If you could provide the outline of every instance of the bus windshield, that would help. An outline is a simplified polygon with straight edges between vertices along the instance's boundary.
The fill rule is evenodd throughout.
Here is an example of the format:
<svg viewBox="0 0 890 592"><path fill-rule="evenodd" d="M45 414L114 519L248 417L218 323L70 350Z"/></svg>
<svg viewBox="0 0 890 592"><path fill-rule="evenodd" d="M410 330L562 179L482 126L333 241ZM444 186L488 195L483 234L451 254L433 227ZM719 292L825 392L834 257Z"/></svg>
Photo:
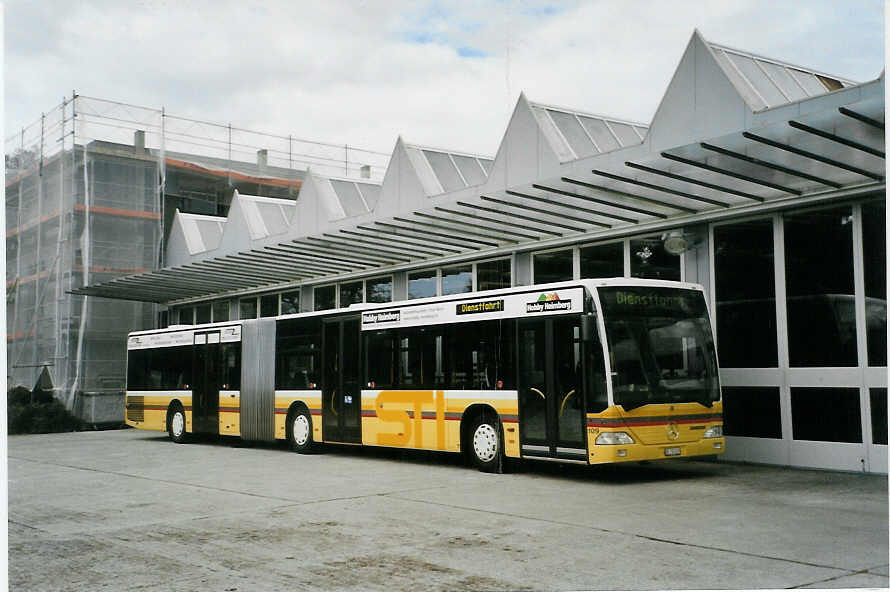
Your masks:
<svg viewBox="0 0 890 592"><path fill-rule="evenodd" d="M599 289L611 363L614 403L628 410L654 403L698 402L708 407L720 397L714 341L702 292L676 288L624 286Z"/></svg>

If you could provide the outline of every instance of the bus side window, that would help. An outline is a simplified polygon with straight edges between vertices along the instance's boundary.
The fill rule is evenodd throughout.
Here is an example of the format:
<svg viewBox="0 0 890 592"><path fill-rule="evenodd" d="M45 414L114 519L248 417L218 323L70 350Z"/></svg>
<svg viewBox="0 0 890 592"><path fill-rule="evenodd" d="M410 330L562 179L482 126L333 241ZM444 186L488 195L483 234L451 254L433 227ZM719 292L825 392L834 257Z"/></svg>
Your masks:
<svg viewBox="0 0 890 592"><path fill-rule="evenodd" d="M436 327L404 328L400 333L400 363L399 386L413 386L425 388L442 387L444 376L441 370L441 354L442 350L441 329Z"/></svg>
<svg viewBox="0 0 890 592"><path fill-rule="evenodd" d="M591 339L585 343L586 351L587 385L587 413L598 413L604 411L608 405L608 399L604 358L602 344L599 339L598 333L594 331Z"/></svg>
<svg viewBox="0 0 890 592"><path fill-rule="evenodd" d="M321 325L319 320L289 319L278 322L276 337L275 388L281 390L293 390L316 389L319 378L321 343Z"/></svg>
<svg viewBox="0 0 890 592"><path fill-rule="evenodd" d="M454 324L449 326L445 334L444 361L445 380L446 388L455 389L481 389L488 390L512 388L515 381L514 372L512 339L515 326L511 320L498 320Z"/></svg>
<svg viewBox="0 0 890 592"><path fill-rule="evenodd" d="M223 369L222 376L222 386L224 390L240 390L241 366L240 353L241 355L241 342L235 343L224 344L222 348Z"/></svg>
<svg viewBox="0 0 890 592"><path fill-rule="evenodd" d="M365 388L390 388L395 386L396 368L396 361L395 356L396 348L395 329L364 332L365 374Z"/></svg>

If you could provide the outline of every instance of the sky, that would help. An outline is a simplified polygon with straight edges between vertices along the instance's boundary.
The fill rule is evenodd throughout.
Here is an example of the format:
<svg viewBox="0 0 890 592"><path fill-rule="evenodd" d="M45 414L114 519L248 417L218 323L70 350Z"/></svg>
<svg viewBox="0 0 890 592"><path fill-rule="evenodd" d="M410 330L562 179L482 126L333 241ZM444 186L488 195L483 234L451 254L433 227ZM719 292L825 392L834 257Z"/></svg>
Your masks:
<svg viewBox="0 0 890 592"><path fill-rule="evenodd" d="M531 100L644 123L649 123L695 28L708 40L858 81L875 79L885 66L883 0L659 0L491 0L354 0L237 2L177 0L44 0L31 2L13 0L5 3L5 135L9 136L73 93L164 109L168 113L250 129L390 152L399 134L410 143L494 156L521 91Z"/></svg>

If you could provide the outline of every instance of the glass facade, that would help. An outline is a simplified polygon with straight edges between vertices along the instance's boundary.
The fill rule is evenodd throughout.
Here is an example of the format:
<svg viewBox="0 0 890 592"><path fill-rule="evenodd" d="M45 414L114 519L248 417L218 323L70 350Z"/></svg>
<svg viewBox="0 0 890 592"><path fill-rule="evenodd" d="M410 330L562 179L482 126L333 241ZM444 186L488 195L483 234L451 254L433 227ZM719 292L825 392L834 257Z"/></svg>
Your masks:
<svg viewBox="0 0 890 592"><path fill-rule="evenodd" d="M863 249L866 315L867 357L869 366L887 366L887 358L886 290L887 286L886 265L886 206L884 201L866 203L862 205Z"/></svg>
<svg viewBox="0 0 890 592"><path fill-rule="evenodd" d="M279 294L271 294L267 295L261 296L260 301L260 317L266 317L277 316L279 309Z"/></svg>
<svg viewBox="0 0 890 592"><path fill-rule="evenodd" d="M205 305L200 305L196 306L195 311L195 323L200 324L211 323L211 307L210 303Z"/></svg>
<svg viewBox="0 0 890 592"><path fill-rule="evenodd" d="M573 279L573 251L569 249L567 250L534 254L534 284L540 284L569 280Z"/></svg>
<svg viewBox="0 0 890 592"><path fill-rule="evenodd" d="M376 303L384 303L392 301L393 284L391 275L378 278L374 278L366 280L367 298L367 302Z"/></svg>
<svg viewBox="0 0 890 592"><path fill-rule="evenodd" d="M859 388L797 388L791 387L792 428L794 440L801 440L862 443L859 392Z"/></svg>
<svg viewBox="0 0 890 592"><path fill-rule="evenodd" d="M194 324L194 307L184 307L179 310L179 324L184 325L190 325Z"/></svg>
<svg viewBox="0 0 890 592"><path fill-rule="evenodd" d="M336 308L336 285L328 285L330 286L316 287L314 289L314 310L316 311L332 309Z"/></svg>
<svg viewBox="0 0 890 592"><path fill-rule="evenodd" d="M454 267L442 268L442 294L444 295L464 293L472 291L472 265L463 265Z"/></svg>
<svg viewBox="0 0 890 592"><path fill-rule="evenodd" d="M785 216L785 264L788 328L789 355L791 367L857 366L857 349L853 265L853 218L850 206Z"/></svg>
<svg viewBox="0 0 890 592"><path fill-rule="evenodd" d="M872 439L872 444L888 445L888 418L887 414L888 398L888 392L887 388L873 388L869 390L871 415Z"/></svg>
<svg viewBox="0 0 890 592"><path fill-rule="evenodd" d="M250 297L239 300L239 319L252 319L257 318L257 297Z"/></svg>
<svg viewBox="0 0 890 592"><path fill-rule="evenodd" d="M341 308L349 306L351 304L362 303L364 299L363 294L363 290L364 286L362 281L358 281L339 285L340 295L340 303L339 305Z"/></svg>
<svg viewBox="0 0 890 592"><path fill-rule="evenodd" d="M213 302L212 307L213 322L221 322L229 320L229 300L220 300Z"/></svg>
<svg viewBox="0 0 890 592"><path fill-rule="evenodd" d="M408 273L408 299L412 299L430 297L437 295L437 271L434 269Z"/></svg>
<svg viewBox="0 0 890 592"><path fill-rule="evenodd" d="M680 281L681 277L681 257L667 252L664 248L661 236L646 237L630 240L631 277Z"/></svg>
<svg viewBox="0 0 890 592"><path fill-rule="evenodd" d="M780 405L780 387L723 387L724 434L730 436L737 436L780 439L782 435Z"/></svg>
<svg viewBox="0 0 890 592"><path fill-rule="evenodd" d="M775 275L772 218L714 227L715 287L718 348L721 367L778 367L775 292Z"/></svg>
<svg viewBox="0 0 890 592"><path fill-rule="evenodd" d="M297 291L282 293L281 296L281 315L290 314L294 314L300 312L300 292Z"/></svg>
<svg viewBox="0 0 890 592"><path fill-rule="evenodd" d="M476 265L477 287L478 291L506 288L511 287L511 260L508 258L491 261L481 262Z"/></svg>
<svg viewBox="0 0 890 592"><path fill-rule="evenodd" d="M607 244L580 248L580 278L607 278L624 276L624 242Z"/></svg>

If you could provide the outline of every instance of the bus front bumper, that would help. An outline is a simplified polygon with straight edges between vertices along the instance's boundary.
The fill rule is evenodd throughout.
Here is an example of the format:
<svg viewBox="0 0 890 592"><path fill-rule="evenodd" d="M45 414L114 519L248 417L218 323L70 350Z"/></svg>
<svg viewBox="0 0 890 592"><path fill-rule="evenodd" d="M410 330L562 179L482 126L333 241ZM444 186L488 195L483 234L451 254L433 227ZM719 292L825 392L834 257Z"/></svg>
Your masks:
<svg viewBox="0 0 890 592"><path fill-rule="evenodd" d="M661 460L719 455L725 451L725 437L704 439L693 442L688 442L654 445L649 445L636 443L624 445L596 445L591 441L589 445L588 463L595 464L649 460Z"/></svg>

